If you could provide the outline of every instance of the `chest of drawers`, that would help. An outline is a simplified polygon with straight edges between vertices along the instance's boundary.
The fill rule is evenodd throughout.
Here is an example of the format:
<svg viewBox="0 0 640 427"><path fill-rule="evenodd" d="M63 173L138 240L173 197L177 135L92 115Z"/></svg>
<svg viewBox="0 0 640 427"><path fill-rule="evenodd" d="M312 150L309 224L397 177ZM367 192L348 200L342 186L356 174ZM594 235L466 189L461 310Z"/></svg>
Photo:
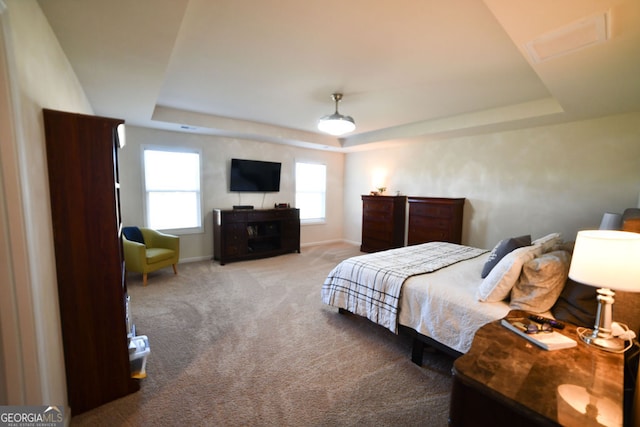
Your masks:
<svg viewBox="0 0 640 427"><path fill-rule="evenodd" d="M362 229L362 238L361 251L366 252L375 252L404 246L405 221L406 211L406 196L370 196L362 195L363 208Z"/></svg>
<svg viewBox="0 0 640 427"><path fill-rule="evenodd" d="M412 245L434 241L442 241L460 244L462 237L462 229L463 211L465 200L464 198L442 198L420 197L408 197L409 211L409 219L407 244Z"/></svg>

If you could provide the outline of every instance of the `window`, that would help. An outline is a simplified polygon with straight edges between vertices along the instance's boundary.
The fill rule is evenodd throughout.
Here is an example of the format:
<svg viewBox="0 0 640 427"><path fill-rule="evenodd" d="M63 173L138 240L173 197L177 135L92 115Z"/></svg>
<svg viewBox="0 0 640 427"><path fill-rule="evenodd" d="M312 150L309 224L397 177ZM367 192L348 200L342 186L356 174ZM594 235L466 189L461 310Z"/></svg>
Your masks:
<svg viewBox="0 0 640 427"><path fill-rule="evenodd" d="M326 188L326 165L297 162L295 172L296 198L296 207L300 209L300 216L301 222L321 222L325 220Z"/></svg>
<svg viewBox="0 0 640 427"><path fill-rule="evenodd" d="M144 148L143 159L146 214L146 225L150 228L161 230L185 230L200 231L202 223L201 218L200 171L200 152L196 151Z"/></svg>

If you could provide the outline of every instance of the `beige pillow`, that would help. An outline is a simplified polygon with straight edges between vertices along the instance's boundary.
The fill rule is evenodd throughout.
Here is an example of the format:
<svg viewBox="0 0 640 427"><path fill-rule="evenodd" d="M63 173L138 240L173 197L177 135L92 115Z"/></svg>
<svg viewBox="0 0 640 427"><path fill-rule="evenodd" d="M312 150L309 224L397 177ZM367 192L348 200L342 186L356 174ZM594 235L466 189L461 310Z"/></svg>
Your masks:
<svg viewBox="0 0 640 427"><path fill-rule="evenodd" d="M519 280L512 289L510 307L514 309L519 309L541 314L551 309L561 293L567 279L571 258L570 252L564 251L553 251L542 255L524 264Z"/></svg>
<svg viewBox="0 0 640 427"><path fill-rule="evenodd" d="M551 233L547 235L539 238L535 240L530 244L534 245L541 246L543 254L552 251L554 247L558 244L562 242L561 238L559 233Z"/></svg>
<svg viewBox="0 0 640 427"><path fill-rule="evenodd" d="M520 275L523 265L542 253L540 246L526 246L514 250L502 258L498 264L490 271L488 275L483 281L477 291L477 299L483 302L496 302L501 301L507 298Z"/></svg>

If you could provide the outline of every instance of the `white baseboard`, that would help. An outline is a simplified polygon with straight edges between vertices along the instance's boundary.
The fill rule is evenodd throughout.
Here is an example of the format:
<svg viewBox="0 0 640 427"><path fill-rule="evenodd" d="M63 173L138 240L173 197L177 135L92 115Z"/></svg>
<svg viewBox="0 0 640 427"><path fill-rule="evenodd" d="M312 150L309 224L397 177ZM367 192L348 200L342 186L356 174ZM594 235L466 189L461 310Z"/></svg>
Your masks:
<svg viewBox="0 0 640 427"><path fill-rule="evenodd" d="M180 258L179 260L179 264L183 263L187 263L203 261L208 260L213 260L213 254L208 256L193 257L187 258Z"/></svg>
<svg viewBox="0 0 640 427"><path fill-rule="evenodd" d="M301 244L301 248L325 245L329 244L342 243L350 244L358 247L362 243L343 239L333 239L329 240L322 241L312 242ZM209 255L207 256L194 257L186 258L182 258L179 260L179 264L186 263L196 262L208 260L213 260L213 255Z"/></svg>
<svg viewBox="0 0 640 427"><path fill-rule="evenodd" d="M301 248L304 247L318 246L322 245L340 243L346 243L356 245L360 245L360 243L353 242L342 239L333 239L331 240L312 242L301 244Z"/></svg>

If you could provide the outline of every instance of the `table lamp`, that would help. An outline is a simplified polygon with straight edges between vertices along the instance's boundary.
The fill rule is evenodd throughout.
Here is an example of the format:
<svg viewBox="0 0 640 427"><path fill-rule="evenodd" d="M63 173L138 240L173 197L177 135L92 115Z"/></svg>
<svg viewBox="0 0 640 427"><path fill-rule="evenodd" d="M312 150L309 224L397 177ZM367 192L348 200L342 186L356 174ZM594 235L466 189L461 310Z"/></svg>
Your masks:
<svg viewBox="0 0 640 427"><path fill-rule="evenodd" d="M612 306L614 302L614 290L636 292L640 292L640 234L631 232L610 230L587 230L578 232L568 276L575 281L587 285L599 288L597 297L598 303L594 329L580 335L582 341L590 345L609 351L617 352L623 350L625 345L624 340L614 337L611 330L612 324Z"/></svg>
<svg viewBox="0 0 640 427"><path fill-rule="evenodd" d="M605 212L603 215L599 229L602 230L620 230L622 227L622 214L617 213Z"/></svg>

